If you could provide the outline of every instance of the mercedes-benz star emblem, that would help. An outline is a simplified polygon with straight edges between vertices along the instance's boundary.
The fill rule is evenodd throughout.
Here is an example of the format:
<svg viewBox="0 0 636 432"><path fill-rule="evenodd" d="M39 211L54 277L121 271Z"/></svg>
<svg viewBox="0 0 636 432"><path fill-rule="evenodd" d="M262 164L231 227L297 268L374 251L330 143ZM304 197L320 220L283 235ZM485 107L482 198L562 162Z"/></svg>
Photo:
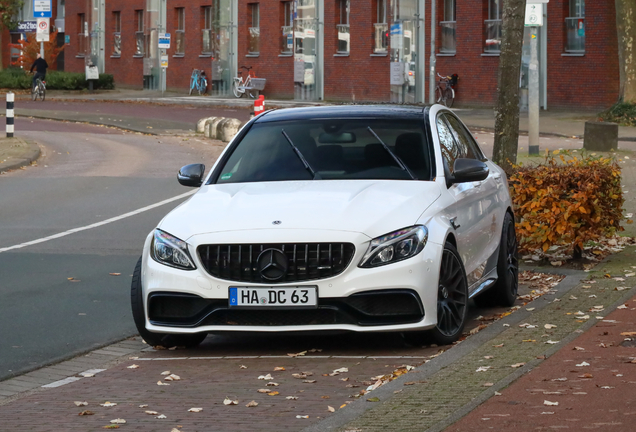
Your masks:
<svg viewBox="0 0 636 432"><path fill-rule="evenodd" d="M268 248L260 253L257 259L257 267L262 277L267 280L274 281L279 280L284 277L287 272L289 264L288 259L284 252L280 250L272 248Z"/></svg>

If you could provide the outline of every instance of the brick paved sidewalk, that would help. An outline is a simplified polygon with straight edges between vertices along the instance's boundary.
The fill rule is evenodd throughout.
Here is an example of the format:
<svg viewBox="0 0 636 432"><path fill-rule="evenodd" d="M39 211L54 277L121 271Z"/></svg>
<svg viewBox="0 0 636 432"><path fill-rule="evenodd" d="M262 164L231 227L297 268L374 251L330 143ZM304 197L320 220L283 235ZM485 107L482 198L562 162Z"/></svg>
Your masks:
<svg viewBox="0 0 636 432"><path fill-rule="evenodd" d="M626 303L626 308L618 309L531 371L459 421L446 430L450 432L463 432L488 430L543 431L562 429L572 430L635 431L636 424L636 338L636 296ZM633 332L635 337L628 337L621 334Z"/></svg>

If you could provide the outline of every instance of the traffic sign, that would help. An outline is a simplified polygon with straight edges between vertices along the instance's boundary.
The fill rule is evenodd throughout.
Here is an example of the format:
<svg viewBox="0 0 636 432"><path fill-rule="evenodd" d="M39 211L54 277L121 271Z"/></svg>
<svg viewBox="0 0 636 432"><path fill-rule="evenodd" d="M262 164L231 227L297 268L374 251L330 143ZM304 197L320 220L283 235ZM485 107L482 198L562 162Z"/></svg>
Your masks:
<svg viewBox="0 0 636 432"><path fill-rule="evenodd" d="M36 31L36 42L49 42L49 35L50 31L49 18L38 18L36 21L37 28Z"/></svg>
<svg viewBox="0 0 636 432"><path fill-rule="evenodd" d="M159 33L158 42L158 48L161 49L169 49L170 47L171 36L170 33Z"/></svg>
<svg viewBox="0 0 636 432"><path fill-rule="evenodd" d="M52 9L51 0L33 0L33 10L34 18L52 18Z"/></svg>
<svg viewBox="0 0 636 432"><path fill-rule="evenodd" d="M536 3L528 3L526 6L526 12L524 25L527 27L530 26L543 26L543 8L542 4Z"/></svg>

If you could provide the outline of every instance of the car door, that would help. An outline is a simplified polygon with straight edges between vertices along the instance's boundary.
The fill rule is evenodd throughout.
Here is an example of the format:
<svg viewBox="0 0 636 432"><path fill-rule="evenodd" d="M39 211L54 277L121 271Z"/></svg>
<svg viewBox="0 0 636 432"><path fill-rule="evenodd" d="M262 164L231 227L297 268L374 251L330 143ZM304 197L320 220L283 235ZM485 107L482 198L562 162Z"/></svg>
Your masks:
<svg viewBox="0 0 636 432"><path fill-rule="evenodd" d="M463 260L467 274L469 286L478 281L488 269L488 259L495 253L499 240L498 233L501 229L502 215L499 215L498 194L502 183L501 174L491 167L488 177L481 181L454 184L448 189L455 202L449 214L454 225L458 246L458 250ZM442 148L442 155L449 174L453 175L453 163L458 158L468 158L481 160L487 162L482 152L474 142L470 133L456 117L449 112L439 113L436 122L440 144Z"/></svg>

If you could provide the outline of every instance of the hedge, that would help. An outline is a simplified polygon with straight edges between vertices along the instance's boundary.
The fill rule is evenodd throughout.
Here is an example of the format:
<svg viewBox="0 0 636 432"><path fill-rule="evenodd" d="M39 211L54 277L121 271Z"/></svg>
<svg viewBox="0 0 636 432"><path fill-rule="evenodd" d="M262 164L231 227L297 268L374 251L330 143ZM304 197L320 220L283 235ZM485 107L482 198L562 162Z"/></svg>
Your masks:
<svg viewBox="0 0 636 432"><path fill-rule="evenodd" d="M529 167L517 166L509 181L511 195L517 219L516 227L521 251L532 251L541 248L544 252L554 245L563 246L576 257L580 255L585 243L595 240L603 236L610 236L623 229L619 224L623 218L623 198L621 186L621 170L615 159L601 156L585 155L577 157L567 152L557 150L551 155L547 155L545 163Z"/></svg>
<svg viewBox="0 0 636 432"><path fill-rule="evenodd" d="M50 90L79 90L88 88L88 83L83 73L79 73L55 71L49 71L46 76L46 87ZM30 89L32 81L32 75L26 73L23 69L15 68L10 68L0 71L0 88L17 89ZM114 89L114 79L112 74L100 74L99 79L94 82L93 89Z"/></svg>

